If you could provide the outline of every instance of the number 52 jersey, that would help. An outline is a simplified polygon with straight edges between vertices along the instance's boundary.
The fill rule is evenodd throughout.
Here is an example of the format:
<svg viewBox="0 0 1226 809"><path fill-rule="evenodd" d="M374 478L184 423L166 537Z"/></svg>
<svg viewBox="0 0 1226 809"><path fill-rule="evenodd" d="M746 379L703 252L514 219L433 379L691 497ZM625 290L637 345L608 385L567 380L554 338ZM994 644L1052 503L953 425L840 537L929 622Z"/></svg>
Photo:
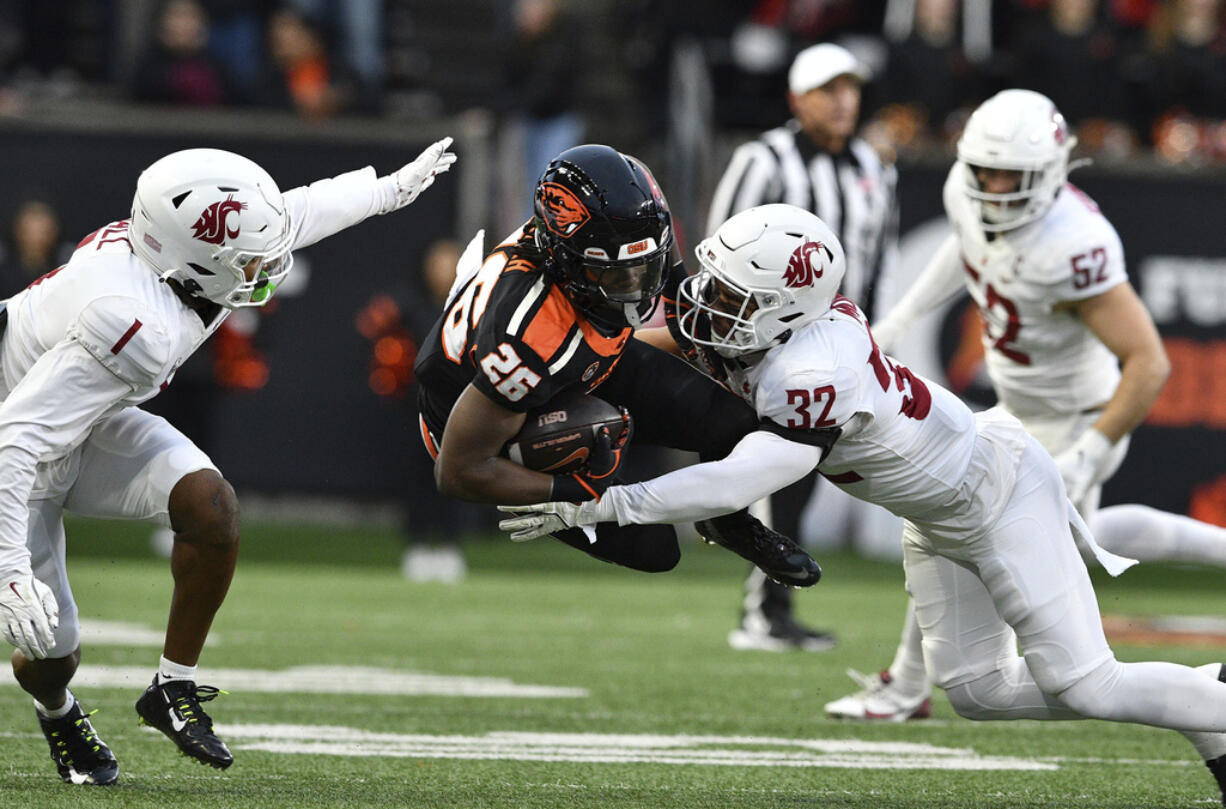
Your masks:
<svg viewBox="0 0 1226 809"><path fill-rule="evenodd" d="M837 430L839 436L817 467L822 475L854 496L877 504L918 524L928 535L954 537L983 530L1001 511L1012 489L1026 436L1019 421L998 409L976 415L951 392L915 374L880 351L872 339L862 313L850 299L838 297L827 316L807 325L748 369L746 380L755 409L773 432L803 443L815 443L811 437L816 431Z"/></svg>
<svg viewBox="0 0 1226 809"><path fill-rule="evenodd" d="M976 213L963 192L963 174L956 165L945 185L944 198L948 218L955 228L957 245L942 246L942 259L962 262L966 285L980 312L985 326L983 344L991 380L1000 400L1010 412L1022 418L1076 413L1102 405L1112 396L1120 377L1117 359L1066 304L1091 298L1127 281L1123 250L1118 234L1091 199L1073 185L1066 184L1047 213L1037 221L989 240L979 224Z"/></svg>

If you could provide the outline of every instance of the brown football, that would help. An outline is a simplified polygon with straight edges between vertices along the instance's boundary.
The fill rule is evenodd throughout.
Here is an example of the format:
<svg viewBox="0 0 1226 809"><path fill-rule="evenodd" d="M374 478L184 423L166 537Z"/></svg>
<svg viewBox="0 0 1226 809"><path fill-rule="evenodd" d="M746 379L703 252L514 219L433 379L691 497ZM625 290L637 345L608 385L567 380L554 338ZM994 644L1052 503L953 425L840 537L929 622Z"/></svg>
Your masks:
<svg viewBox="0 0 1226 809"><path fill-rule="evenodd" d="M608 427L615 446L628 425L624 423L618 408L594 396L575 392L561 394L542 406L527 412L525 422L519 433L507 444L506 451L509 459L530 469L553 474L569 474L583 469L594 446L601 427Z"/></svg>

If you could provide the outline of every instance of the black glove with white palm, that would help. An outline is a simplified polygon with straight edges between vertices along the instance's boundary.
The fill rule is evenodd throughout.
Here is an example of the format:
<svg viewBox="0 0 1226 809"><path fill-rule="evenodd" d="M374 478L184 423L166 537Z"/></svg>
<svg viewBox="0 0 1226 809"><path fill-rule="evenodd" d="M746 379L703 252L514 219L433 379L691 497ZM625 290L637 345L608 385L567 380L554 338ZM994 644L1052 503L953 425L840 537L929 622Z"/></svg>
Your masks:
<svg viewBox="0 0 1226 809"><path fill-rule="evenodd" d="M58 602L50 588L30 573L15 571L8 571L0 577L0 633L28 659L32 660L46 658L55 644L54 633L59 624Z"/></svg>
<svg viewBox="0 0 1226 809"><path fill-rule="evenodd" d="M446 137L436 142L426 149L413 161L392 174L378 178L383 198L379 213L384 214L406 207L434 182L435 177L448 171L458 157L448 150L452 142L452 137Z"/></svg>

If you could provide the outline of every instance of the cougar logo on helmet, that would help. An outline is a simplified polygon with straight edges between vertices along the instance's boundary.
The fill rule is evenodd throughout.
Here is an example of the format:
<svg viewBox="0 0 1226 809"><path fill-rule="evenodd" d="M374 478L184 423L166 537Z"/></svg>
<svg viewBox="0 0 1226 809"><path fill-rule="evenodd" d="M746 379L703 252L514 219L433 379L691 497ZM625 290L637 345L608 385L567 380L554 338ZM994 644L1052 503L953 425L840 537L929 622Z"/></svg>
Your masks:
<svg viewBox="0 0 1226 809"><path fill-rule="evenodd" d="M790 288L808 287L812 286L816 279L822 276L823 270L820 260L814 261L813 254L825 247L819 242L808 241L804 243L793 252L789 260L788 265L783 277L784 286Z"/></svg>
<svg viewBox="0 0 1226 809"><path fill-rule="evenodd" d="M193 226L193 237L208 243L221 245L225 237L233 239L240 235L240 227L236 226L233 230L227 228L227 215L247 209L247 203L236 201L231 193L224 201L216 202L208 206L202 211L200 216Z"/></svg>
<svg viewBox="0 0 1226 809"><path fill-rule="evenodd" d="M548 228L564 238L569 238L590 219L590 213L574 193L560 184L549 182L541 185L540 190L543 211L545 215L545 222Z"/></svg>

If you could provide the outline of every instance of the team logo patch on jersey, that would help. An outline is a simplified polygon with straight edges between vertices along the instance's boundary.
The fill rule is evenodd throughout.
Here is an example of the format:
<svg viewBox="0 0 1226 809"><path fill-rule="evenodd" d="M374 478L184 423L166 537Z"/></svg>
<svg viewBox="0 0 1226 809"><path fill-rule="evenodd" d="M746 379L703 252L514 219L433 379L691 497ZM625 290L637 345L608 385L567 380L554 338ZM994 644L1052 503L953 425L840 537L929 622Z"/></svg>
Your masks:
<svg viewBox="0 0 1226 809"><path fill-rule="evenodd" d="M792 253L783 279L785 286L790 288L809 287L815 283L816 279L821 277L824 271L820 263L820 257L814 260L814 254L824 249L829 257L830 251L822 243L809 241L803 244Z"/></svg>
<svg viewBox="0 0 1226 809"><path fill-rule="evenodd" d="M595 375L599 368L599 362L594 362L588 366L582 374L581 381L586 382L590 380Z"/></svg>
<svg viewBox="0 0 1226 809"><path fill-rule="evenodd" d="M227 217L232 213L236 213L249 207L245 202L235 201L232 194L223 201L213 203L205 208L196 222L193 226L193 237L208 243L221 245L225 237L233 239L239 235L241 226L235 226L232 230L227 227Z"/></svg>
<svg viewBox="0 0 1226 809"><path fill-rule="evenodd" d="M540 192L546 227L564 238L569 238L590 219L590 213L574 193L560 184L554 183L544 183L541 187Z"/></svg>

